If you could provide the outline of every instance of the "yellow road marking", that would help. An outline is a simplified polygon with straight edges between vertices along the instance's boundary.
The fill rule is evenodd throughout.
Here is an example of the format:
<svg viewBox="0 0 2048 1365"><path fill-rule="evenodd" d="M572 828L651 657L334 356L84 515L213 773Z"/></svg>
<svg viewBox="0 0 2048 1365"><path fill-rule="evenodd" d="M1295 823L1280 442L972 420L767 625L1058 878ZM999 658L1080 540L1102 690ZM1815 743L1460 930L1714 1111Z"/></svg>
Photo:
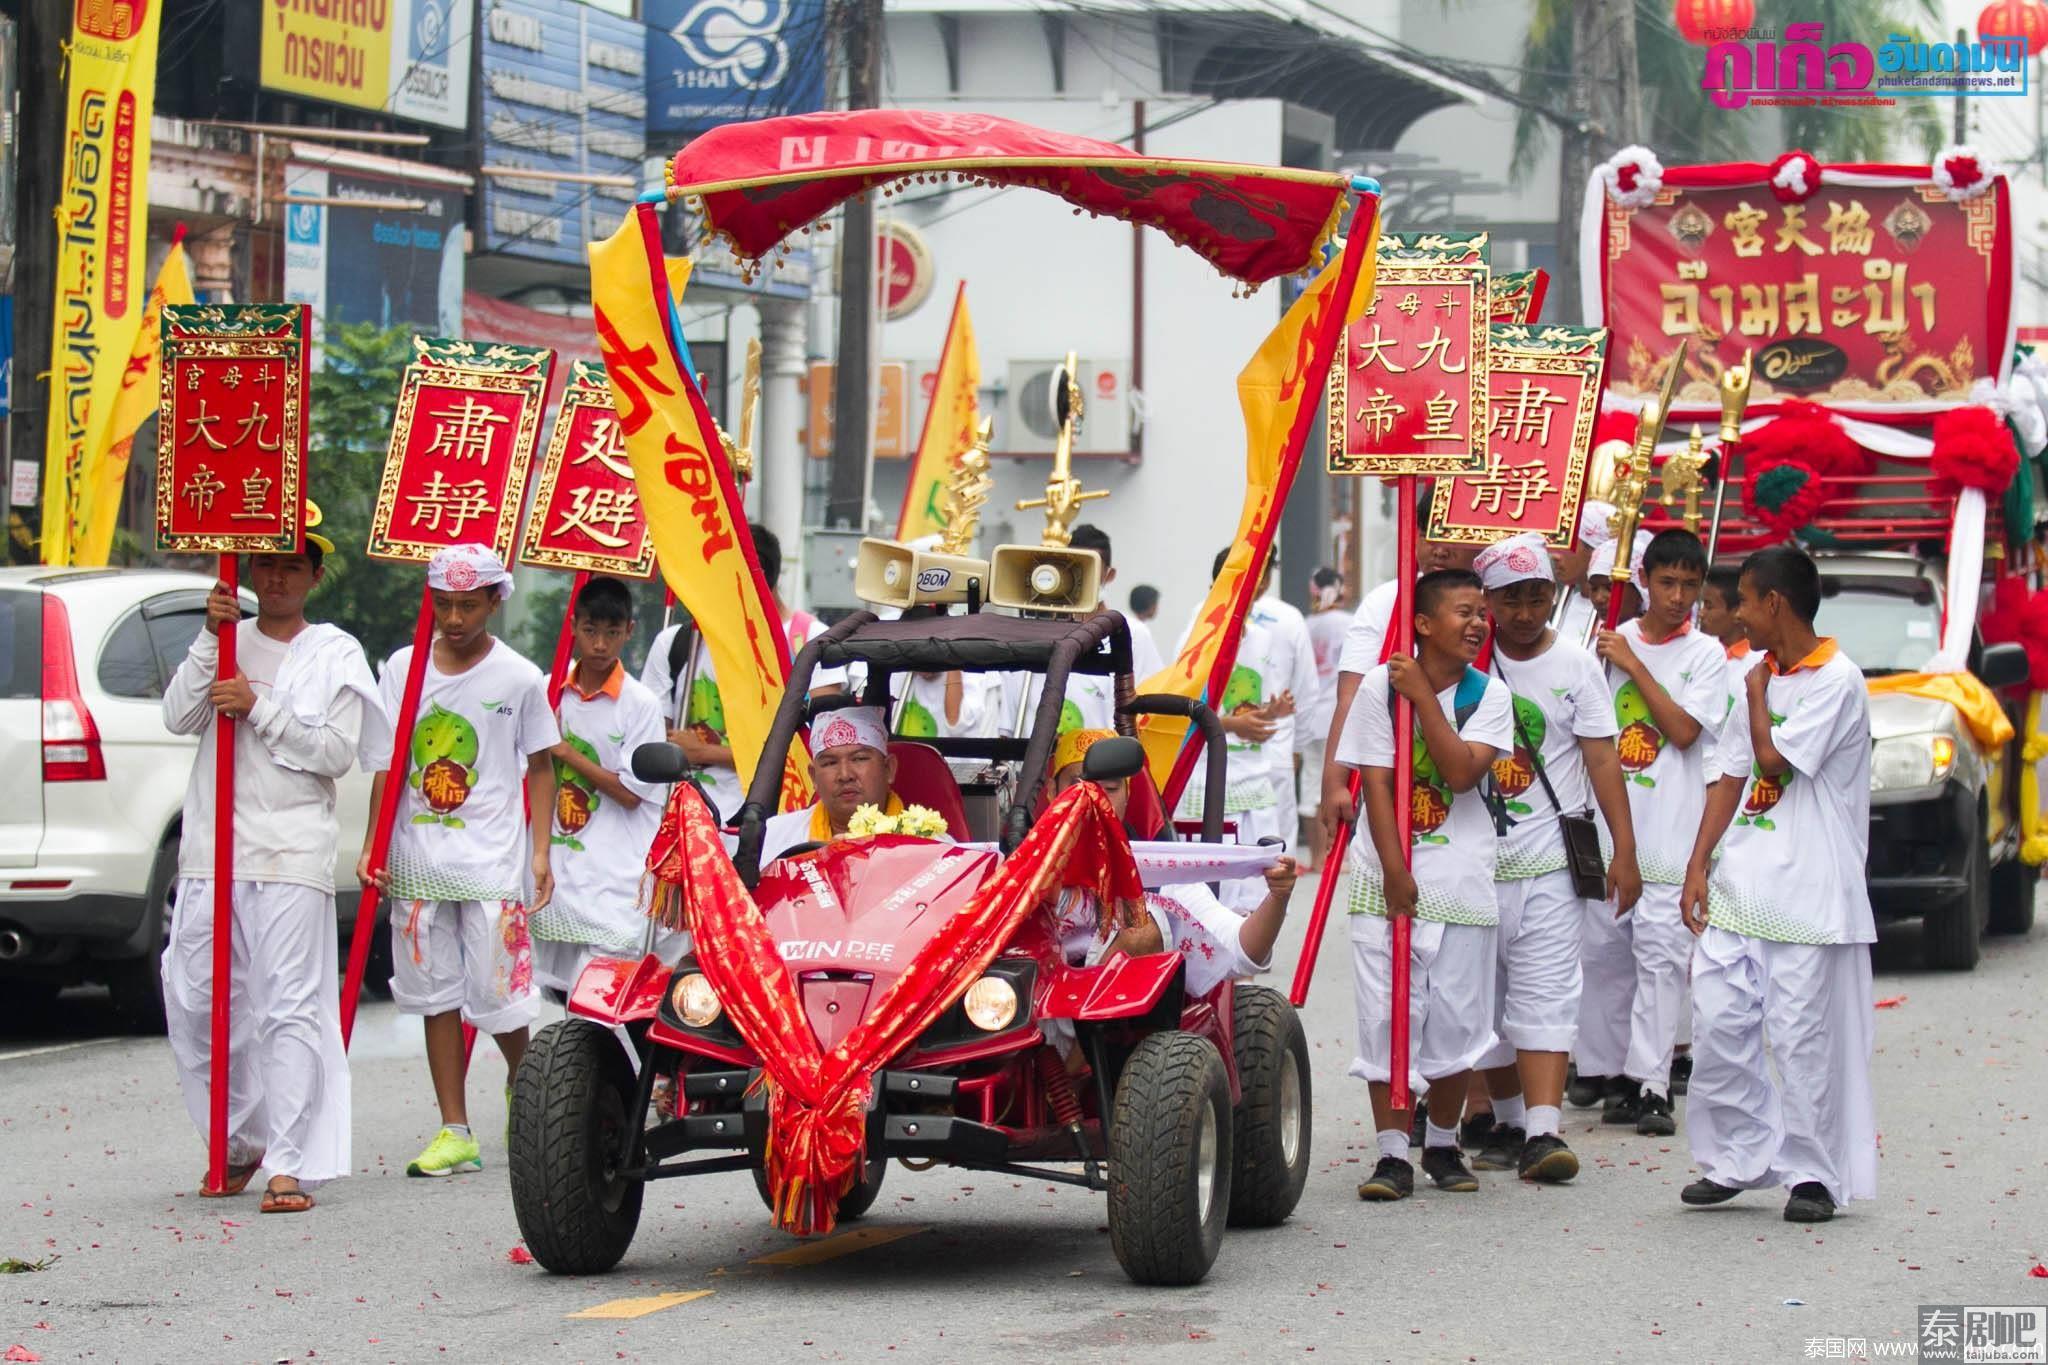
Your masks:
<svg viewBox="0 0 2048 1365"><path fill-rule="evenodd" d="M603 1303L566 1315L568 1319L592 1319L615 1320L637 1319L663 1310L712 1295L715 1291L707 1289L679 1291L643 1297L623 1298Z"/></svg>
<svg viewBox="0 0 2048 1365"><path fill-rule="evenodd" d="M815 1264L912 1236L928 1230L928 1224L897 1227L865 1227L817 1241L808 1242L754 1259L750 1264L787 1266Z"/></svg>

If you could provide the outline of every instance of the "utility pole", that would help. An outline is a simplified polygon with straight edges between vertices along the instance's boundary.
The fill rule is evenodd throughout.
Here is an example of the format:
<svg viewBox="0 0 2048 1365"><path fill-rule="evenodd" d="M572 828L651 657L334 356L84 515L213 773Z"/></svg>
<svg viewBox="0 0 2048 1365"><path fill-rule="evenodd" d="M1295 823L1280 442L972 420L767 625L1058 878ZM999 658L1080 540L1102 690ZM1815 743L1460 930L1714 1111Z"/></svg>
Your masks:
<svg viewBox="0 0 2048 1365"><path fill-rule="evenodd" d="M1967 82L1959 64L1953 122L1953 144L1967 145ZM1970 42L1970 32L1965 28L1959 27L1956 32L1956 44L1959 52L1966 50Z"/></svg>
<svg viewBox="0 0 2048 1365"><path fill-rule="evenodd" d="M24 462L39 469L44 459L51 359L58 202L61 192L66 111L62 50L70 35L71 0L23 0L19 36L18 129L37 129L36 137L16 137L17 175L15 246L13 262L14 331L8 461L10 503L13 469ZM35 563L37 551L9 537L8 560ZM40 527L40 499L16 510L31 531Z"/></svg>
<svg viewBox="0 0 2048 1365"><path fill-rule="evenodd" d="M1573 49L1568 107L1579 127L1565 130L1561 136L1557 228L1558 291L1569 316L1577 310L1580 297L1579 230L1586 184L1596 165L1621 147L1642 141L1642 109L1633 0L1581 0L1572 7Z"/></svg>
<svg viewBox="0 0 2048 1365"><path fill-rule="evenodd" d="M827 527L866 529L867 473L873 429L870 401L872 321L876 300L876 254L874 210L868 195L856 195L843 204L837 278L839 297L837 360L835 370L830 490L825 519ZM840 29L847 70L848 108L874 108L880 94L883 33L883 0L841 0Z"/></svg>

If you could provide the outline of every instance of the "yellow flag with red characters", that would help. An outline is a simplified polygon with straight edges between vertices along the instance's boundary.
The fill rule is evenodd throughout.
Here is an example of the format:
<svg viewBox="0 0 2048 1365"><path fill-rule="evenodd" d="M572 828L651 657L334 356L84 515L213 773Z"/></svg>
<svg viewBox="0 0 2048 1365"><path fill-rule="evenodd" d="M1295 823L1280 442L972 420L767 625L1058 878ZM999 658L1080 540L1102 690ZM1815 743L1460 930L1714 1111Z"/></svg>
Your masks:
<svg viewBox="0 0 2048 1365"><path fill-rule="evenodd" d="M945 531L947 520L941 505L957 457L976 442L978 417L979 357L962 281L958 289L914 461L908 479L899 518L897 540L906 542Z"/></svg>
<svg viewBox="0 0 2048 1365"><path fill-rule="evenodd" d="M161 316L165 304L195 304L181 225L159 270L110 411L84 461L74 497L76 538L70 550L73 566L106 566L109 560L135 435L143 423L157 411L160 395Z"/></svg>
<svg viewBox="0 0 2048 1365"><path fill-rule="evenodd" d="M690 274L688 261L664 261L655 207L642 202L610 238L589 246L596 331L623 438L663 577L700 632L716 674L729 739L741 782L750 784L789 676L790 657L784 624L759 566L733 472L723 455L713 420L687 361L675 305ZM797 808L813 801L804 747L793 742L785 771L780 809Z"/></svg>
<svg viewBox="0 0 2048 1365"><path fill-rule="evenodd" d="M1240 521L1222 572L1214 580L1181 652L1163 671L1139 683L1136 691L1201 698L1214 708L1221 698L1284 506L1318 410L1330 365L1339 357L1346 325L1360 317L1372 298L1378 225L1376 196L1362 196L1344 249L1303 291L1240 373L1237 386L1247 432L1246 487ZM1184 717L1143 716L1139 727L1152 775L1170 810L1175 806L1201 752Z"/></svg>

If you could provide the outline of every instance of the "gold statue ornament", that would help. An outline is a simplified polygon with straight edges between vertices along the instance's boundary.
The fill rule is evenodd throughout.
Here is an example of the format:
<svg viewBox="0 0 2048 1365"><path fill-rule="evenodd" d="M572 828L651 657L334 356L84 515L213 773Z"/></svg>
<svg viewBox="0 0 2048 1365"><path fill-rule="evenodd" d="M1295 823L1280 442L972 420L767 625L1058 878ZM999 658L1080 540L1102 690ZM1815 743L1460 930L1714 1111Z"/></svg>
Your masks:
<svg viewBox="0 0 2048 1365"><path fill-rule="evenodd" d="M1722 416L1719 434L1724 451L1731 448L1741 439L1740 425L1747 406L1753 370L1753 351L1746 350L1741 365L1723 370L1720 381Z"/></svg>
<svg viewBox="0 0 2048 1365"><path fill-rule="evenodd" d="M1637 529L1652 470L1656 444L1674 400L1678 379L1683 369L1687 343L1682 339L1666 372L1663 388L1656 401L1641 413L1636 440L1626 462L1617 462L1611 500L1617 510L1609 522L1615 538L1615 564L1611 578L1617 589L1631 581L1629 571Z"/></svg>
<svg viewBox="0 0 2048 1365"><path fill-rule="evenodd" d="M1704 436L1700 425L1693 424L1685 449L1667 457L1659 472L1660 504L1667 508L1682 507L1681 518L1686 529L1698 535L1702 519L1701 496L1704 484L1703 471L1708 458L1703 449Z"/></svg>
<svg viewBox="0 0 2048 1365"><path fill-rule="evenodd" d="M962 555L969 553L977 532L981 509L994 485L990 470L989 446L992 440L993 418L984 418L977 424L975 441L955 458L941 502L946 525L938 547L943 554Z"/></svg>
<svg viewBox="0 0 2048 1365"><path fill-rule="evenodd" d="M1071 456L1074 432L1082 416L1083 402L1077 375L1078 365L1076 352L1068 352L1062 369L1054 373L1053 404L1059 424L1053 467L1043 498L1016 502L1017 510L1045 509L1046 525L1041 544L1063 548L1071 543L1072 524L1083 502L1109 496L1108 490L1083 491L1081 481L1071 476Z"/></svg>

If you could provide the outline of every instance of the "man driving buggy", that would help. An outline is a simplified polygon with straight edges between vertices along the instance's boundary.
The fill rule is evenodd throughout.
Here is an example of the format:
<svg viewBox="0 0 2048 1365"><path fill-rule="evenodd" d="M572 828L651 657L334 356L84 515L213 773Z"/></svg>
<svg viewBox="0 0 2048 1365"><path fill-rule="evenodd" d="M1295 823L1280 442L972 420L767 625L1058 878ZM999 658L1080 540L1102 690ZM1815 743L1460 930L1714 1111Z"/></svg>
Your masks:
<svg viewBox="0 0 2048 1365"><path fill-rule="evenodd" d="M855 812L868 805L891 817L903 813L904 803L892 789L898 762L888 751L888 725L881 707L853 706L832 710L815 726L812 736L812 781L818 798L811 806L770 817L764 826L761 866L804 844L820 844L848 836Z"/></svg>

